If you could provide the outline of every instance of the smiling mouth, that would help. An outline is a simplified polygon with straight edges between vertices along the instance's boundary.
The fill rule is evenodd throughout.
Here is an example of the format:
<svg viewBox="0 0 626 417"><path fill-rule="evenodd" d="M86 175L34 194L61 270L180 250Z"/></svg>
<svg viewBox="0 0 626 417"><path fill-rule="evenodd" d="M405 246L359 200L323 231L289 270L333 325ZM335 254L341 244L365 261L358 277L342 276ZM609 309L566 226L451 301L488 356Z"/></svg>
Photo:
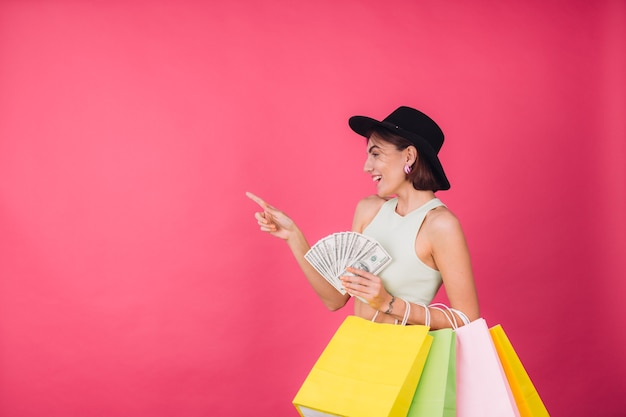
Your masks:
<svg viewBox="0 0 626 417"><path fill-rule="evenodd" d="M381 180L382 176L378 175L374 176L372 176L372 181L375 182L379 182Z"/></svg>

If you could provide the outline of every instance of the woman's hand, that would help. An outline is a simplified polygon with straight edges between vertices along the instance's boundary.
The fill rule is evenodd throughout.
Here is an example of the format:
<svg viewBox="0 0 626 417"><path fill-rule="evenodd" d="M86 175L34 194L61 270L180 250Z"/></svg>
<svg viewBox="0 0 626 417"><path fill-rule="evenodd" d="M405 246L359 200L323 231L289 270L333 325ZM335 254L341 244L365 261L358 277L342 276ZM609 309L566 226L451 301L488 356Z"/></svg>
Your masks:
<svg viewBox="0 0 626 417"><path fill-rule="evenodd" d="M343 285L347 292L352 296L359 297L367 301L368 305L373 308L380 311L385 311L388 307L389 302L391 301L392 297L385 289L380 278L366 271L348 267L347 271L355 276L346 275L340 277Z"/></svg>
<svg viewBox="0 0 626 417"><path fill-rule="evenodd" d="M247 191L245 195L258 204L263 210L263 212L256 212L255 215L261 230L279 238L286 240L297 230L295 223L286 215L281 211L270 205L259 197Z"/></svg>

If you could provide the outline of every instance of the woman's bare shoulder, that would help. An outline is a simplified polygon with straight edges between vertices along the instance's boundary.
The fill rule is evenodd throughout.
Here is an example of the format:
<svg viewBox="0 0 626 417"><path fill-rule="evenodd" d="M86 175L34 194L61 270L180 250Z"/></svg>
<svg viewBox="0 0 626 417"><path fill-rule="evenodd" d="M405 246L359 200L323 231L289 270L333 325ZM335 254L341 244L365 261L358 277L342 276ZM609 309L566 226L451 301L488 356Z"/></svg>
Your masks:
<svg viewBox="0 0 626 417"><path fill-rule="evenodd" d="M372 221L384 203L388 200L375 195L371 195L361 199L357 204L355 211L352 230L355 231L362 232L368 224Z"/></svg>
<svg viewBox="0 0 626 417"><path fill-rule="evenodd" d="M463 235L462 227L456 215L445 206L441 206L432 210L427 216L424 225L432 236L448 237L459 234Z"/></svg>

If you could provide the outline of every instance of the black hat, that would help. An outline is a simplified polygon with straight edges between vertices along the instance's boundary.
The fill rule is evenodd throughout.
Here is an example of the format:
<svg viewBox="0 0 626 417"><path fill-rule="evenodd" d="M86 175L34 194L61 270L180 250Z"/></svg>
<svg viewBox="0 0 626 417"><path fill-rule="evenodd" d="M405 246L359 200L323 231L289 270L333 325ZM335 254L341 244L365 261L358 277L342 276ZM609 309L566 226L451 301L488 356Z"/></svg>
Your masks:
<svg viewBox="0 0 626 417"><path fill-rule="evenodd" d="M437 155L443 144L444 140L444 134L438 125L427 115L415 109L405 106L401 106L384 119L380 121L364 116L354 116L349 119L349 125L355 132L367 138L370 133L375 129L382 127L389 131L410 141L416 148L422 157L427 160L439 185L439 189L446 190L450 188L450 184L447 178Z"/></svg>

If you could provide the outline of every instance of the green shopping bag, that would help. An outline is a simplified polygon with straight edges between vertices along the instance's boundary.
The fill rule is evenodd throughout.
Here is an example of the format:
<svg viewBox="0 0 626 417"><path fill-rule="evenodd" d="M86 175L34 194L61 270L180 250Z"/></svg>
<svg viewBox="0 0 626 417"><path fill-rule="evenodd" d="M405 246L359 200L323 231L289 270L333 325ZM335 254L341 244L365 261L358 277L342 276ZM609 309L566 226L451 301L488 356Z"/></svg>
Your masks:
<svg viewBox="0 0 626 417"><path fill-rule="evenodd" d="M456 343L454 329L442 329L428 332L434 338L418 385L406 417L455 417L456 413Z"/></svg>

